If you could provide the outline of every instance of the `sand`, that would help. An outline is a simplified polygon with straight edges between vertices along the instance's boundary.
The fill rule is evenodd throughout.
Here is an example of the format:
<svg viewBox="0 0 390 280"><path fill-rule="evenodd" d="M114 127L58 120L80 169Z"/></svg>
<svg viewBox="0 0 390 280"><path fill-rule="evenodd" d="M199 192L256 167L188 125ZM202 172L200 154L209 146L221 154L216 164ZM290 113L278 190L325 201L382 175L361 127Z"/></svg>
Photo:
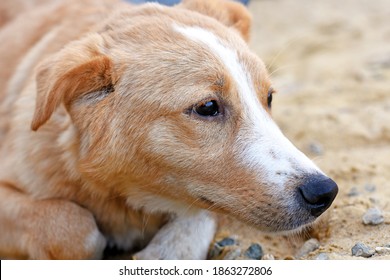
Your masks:
<svg viewBox="0 0 390 280"><path fill-rule="evenodd" d="M301 150L314 160L318 166L339 184L339 193L333 205L311 231L289 237L265 234L225 217L215 240L228 236L235 236L239 246L225 249L226 253L233 248L243 251L252 243L260 243L265 254L271 254L277 259L315 259L321 257L332 259L362 259L351 255L351 248L359 241L372 248L390 245L390 2L386 0L324 0L320 1L304 0L295 1L283 0L252 0L249 7L253 15L253 25L251 47L266 63L272 75L274 86L278 92L273 101L273 116L287 137ZM380 208L384 217L384 223L377 225L363 225L362 218L366 211L373 207ZM304 241L313 237L319 240L319 248L304 256L296 256ZM390 255L376 253L368 259L390 259Z"/></svg>

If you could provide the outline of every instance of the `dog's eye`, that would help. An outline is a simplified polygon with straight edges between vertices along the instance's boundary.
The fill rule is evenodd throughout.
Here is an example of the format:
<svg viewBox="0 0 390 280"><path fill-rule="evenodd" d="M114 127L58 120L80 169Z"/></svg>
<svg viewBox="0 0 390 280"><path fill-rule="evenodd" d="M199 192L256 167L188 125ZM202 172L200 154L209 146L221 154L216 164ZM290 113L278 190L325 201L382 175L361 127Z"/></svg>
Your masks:
<svg viewBox="0 0 390 280"><path fill-rule="evenodd" d="M267 102L268 108L271 108L272 106L273 93L274 93L273 89L271 89L268 91Z"/></svg>
<svg viewBox="0 0 390 280"><path fill-rule="evenodd" d="M216 116L220 114L219 107L219 106L216 100L208 100L210 101L203 102L195 106L194 105L193 111L199 115L202 116L208 117L212 117Z"/></svg>

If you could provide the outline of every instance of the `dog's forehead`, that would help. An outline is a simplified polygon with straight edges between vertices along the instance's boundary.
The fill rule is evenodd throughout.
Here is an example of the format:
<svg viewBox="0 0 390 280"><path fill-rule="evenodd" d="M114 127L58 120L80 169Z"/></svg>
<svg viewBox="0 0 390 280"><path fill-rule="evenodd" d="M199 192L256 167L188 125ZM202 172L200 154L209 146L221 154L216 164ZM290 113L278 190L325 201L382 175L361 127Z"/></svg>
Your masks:
<svg viewBox="0 0 390 280"><path fill-rule="evenodd" d="M270 86L267 70L262 61L254 54L250 50L247 44L235 29L224 25L215 19L190 11L185 10L175 13L169 9L157 8L150 7L143 12L149 12L144 16L138 16L136 20L129 17L121 16L130 22L125 26L111 26L107 32L112 35L112 42L119 40L119 47L113 46L118 65L123 65L134 79L134 70L140 77L149 71L153 73L153 79L142 81L143 86L157 82L162 90L174 85L176 90L165 90L173 94L184 88L188 92L192 92L190 86L193 84L195 95L186 95L195 97L203 93L213 91L216 85L222 86L221 94L231 97L238 97L237 95L250 95L255 98L259 98L262 105L266 107L267 92ZM226 83L221 85L221 81Z"/></svg>
<svg viewBox="0 0 390 280"><path fill-rule="evenodd" d="M231 31L232 34L224 33L217 30L210 30L200 26L186 26L173 24L172 28L176 32L180 34L190 42L197 44L212 54L219 62L232 81L239 95L264 95L270 87L270 83L265 65L259 58L250 52L246 44L238 35Z"/></svg>

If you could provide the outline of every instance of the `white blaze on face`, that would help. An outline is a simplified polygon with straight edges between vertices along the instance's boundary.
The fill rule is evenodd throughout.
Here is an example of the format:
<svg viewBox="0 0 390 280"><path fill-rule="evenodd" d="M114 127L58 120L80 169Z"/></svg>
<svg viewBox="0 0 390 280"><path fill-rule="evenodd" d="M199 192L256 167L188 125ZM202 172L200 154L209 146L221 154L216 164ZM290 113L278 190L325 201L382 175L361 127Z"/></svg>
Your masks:
<svg viewBox="0 0 390 280"><path fill-rule="evenodd" d="M242 105L245 118L236 142L237 147L236 149L241 162L248 168L255 172L261 172L263 181L275 184L282 187L290 175L301 176L305 174L317 172L322 173L316 166L285 137L266 111L260 103L256 94L250 74L246 71L245 67L239 60L236 50L231 49L222 43L222 40L209 31L198 27L188 27L174 26L174 29L186 37L191 40L207 46L222 63L227 69L237 88Z"/></svg>

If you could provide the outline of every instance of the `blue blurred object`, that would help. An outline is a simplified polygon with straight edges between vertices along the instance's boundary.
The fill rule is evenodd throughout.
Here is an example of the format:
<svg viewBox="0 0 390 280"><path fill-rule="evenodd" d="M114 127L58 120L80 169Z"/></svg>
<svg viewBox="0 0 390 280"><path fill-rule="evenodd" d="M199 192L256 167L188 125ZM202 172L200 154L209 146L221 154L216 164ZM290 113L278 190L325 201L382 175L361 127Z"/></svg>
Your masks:
<svg viewBox="0 0 390 280"><path fill-rule="evenodd" d="M179 3L181 1L179 0L126 0L133 3L141 4L139 3L152 2L158 2L165 5L174 5ZM242 3L243 4L247 5L249 1L250 0L235 0Z"/></svg>

